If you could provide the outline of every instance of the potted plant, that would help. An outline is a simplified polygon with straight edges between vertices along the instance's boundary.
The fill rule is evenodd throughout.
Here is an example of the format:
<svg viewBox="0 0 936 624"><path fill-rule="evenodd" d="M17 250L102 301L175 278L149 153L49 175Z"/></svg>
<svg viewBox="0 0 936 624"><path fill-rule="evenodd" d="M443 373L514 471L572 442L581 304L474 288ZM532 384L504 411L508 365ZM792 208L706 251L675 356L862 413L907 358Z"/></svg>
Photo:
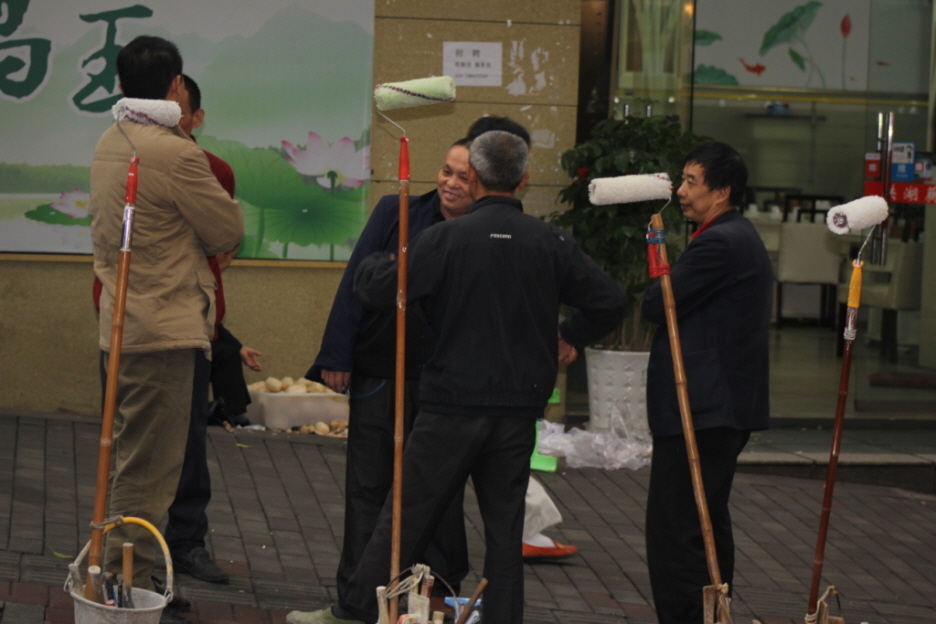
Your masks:
<svg viewBox="0 0 936 624"><path fill-rule="evenodd" d="M674 182L674 190L679 185L684 155L704 138L683 130L677 116L629 117L622 119L607 119L596 124L587 139L561 155L561 165L573 181L559 192L560 202L570 205L568 209L548 215L548 219L571 233L584 251L600 266L620 283L627 295L627 314L618 328L597 345L585 350L589 384L590 424L593 429L609 429L614 409L619 410L626 423L633 423L635 427L625 427L624 434L633 437L636 425L646 431L646 408L644 392L648 352L653 326L641 320L640 305L644 293L652 281L648 276L646 234L651 215L663 208L660 201L594 206L588 200L588 189L591 179L634 174L666 172ZM679 208L671 204L663 213L670 262L674 261L677 250L677 236L683 221ZM622 397L618 389L632 389L632 397Z"/></svg>

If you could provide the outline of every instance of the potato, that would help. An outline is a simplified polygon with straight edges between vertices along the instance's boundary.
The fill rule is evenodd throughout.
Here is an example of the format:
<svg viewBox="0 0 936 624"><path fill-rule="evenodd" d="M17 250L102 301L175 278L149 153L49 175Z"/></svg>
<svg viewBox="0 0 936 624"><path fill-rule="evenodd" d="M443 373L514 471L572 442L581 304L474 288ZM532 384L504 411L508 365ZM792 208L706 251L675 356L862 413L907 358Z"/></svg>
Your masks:
<svg viewBox="0 0 936 624"><path fill-rule="evenodd" d="M291 377L289 376L285 376L287 377L283 377L281 381L284 387L287 387L295 384L295 380Z"/></svg>
<svg viewBox="0 0 936 624"><path fill-rule="evenodd" d="M329 425L332 431L348 429L348 421L344 419L334 419L330 421Z"/></svg>
<svg viewBox="0 0 936 624"><path fill-rule="evenodd" d="M317 434L324 435L330 433L330 429L329 425L320 421L315 424L315 430Z"/></svg>
<svg viewBox="0 0 936 624"><path fill-rule="evenodd" d="M280 392L284 388L282 381L276 378L271 376L266 379L265 384L268 392Z"/></svg>
<svg viewBox="0 0 936 624"><path fill-rule="evenodd" d="M266 382L262 381L258 381L248 385L248 390L259 392L267 392Z"/></svg>
<svg viewBox="0 0 936 624"><path fill-rule="evenodd" d="M302 394L307 393L307 389L305 385L301 384L293 384L285 388L284 393L298 393Z"/></svg>

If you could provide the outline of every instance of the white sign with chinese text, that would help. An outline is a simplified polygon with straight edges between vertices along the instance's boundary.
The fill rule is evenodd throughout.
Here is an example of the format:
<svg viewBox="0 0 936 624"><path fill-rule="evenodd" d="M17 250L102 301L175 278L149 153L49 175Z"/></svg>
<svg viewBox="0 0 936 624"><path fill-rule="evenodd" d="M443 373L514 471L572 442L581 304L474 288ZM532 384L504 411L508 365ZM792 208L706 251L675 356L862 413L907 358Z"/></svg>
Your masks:
<svg viewBox="0 0 936 624"><path fill-rule="evenodd" d="M443 42L443 74L452 77L457 86L502 86L502 42Z"/></svg>

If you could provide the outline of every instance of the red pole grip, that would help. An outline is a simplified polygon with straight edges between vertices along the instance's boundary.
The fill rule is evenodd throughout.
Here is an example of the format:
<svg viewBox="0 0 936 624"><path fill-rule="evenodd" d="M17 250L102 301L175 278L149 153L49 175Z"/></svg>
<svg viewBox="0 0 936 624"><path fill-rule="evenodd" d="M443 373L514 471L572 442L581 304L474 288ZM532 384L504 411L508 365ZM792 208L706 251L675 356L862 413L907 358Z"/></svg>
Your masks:
<svg viewBox="0 0 936 624"><path fill-rule="evenodd" d="M399 180L409 180L410 174L410 166L408 146L408 138L405 136L401 136L400 139L399 175Z"/></svg>
<svg viewBox="0 0 936 624"><path fill-rule="evenodd" d="M127 180L126 203L131 204L135 204L137 195L138 169L139 157L133 156L130 160L130 167Z"/></svg>

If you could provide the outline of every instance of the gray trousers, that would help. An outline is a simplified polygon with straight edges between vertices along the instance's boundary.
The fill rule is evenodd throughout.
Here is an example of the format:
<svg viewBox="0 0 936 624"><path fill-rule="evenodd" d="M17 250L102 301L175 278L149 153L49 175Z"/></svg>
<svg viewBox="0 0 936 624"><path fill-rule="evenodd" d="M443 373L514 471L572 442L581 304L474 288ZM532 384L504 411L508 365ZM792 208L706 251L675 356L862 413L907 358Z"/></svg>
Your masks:
<svg viewBox="0 0 936 624"><path fill-rule="evenodd" d="M118 515L138 517L158 526L174 499L184 458L192 401L195 359L205 355L195 348L121 355L114 429L113 457L114 465L111 482L108 518ZM125 525L108 532L103 558L104 569L116 573L121 572L122 544L130 541L134 546L134 586L153 590L152 575L157 554L161 550L157 541L148 530L137 525Z"/></svg>

